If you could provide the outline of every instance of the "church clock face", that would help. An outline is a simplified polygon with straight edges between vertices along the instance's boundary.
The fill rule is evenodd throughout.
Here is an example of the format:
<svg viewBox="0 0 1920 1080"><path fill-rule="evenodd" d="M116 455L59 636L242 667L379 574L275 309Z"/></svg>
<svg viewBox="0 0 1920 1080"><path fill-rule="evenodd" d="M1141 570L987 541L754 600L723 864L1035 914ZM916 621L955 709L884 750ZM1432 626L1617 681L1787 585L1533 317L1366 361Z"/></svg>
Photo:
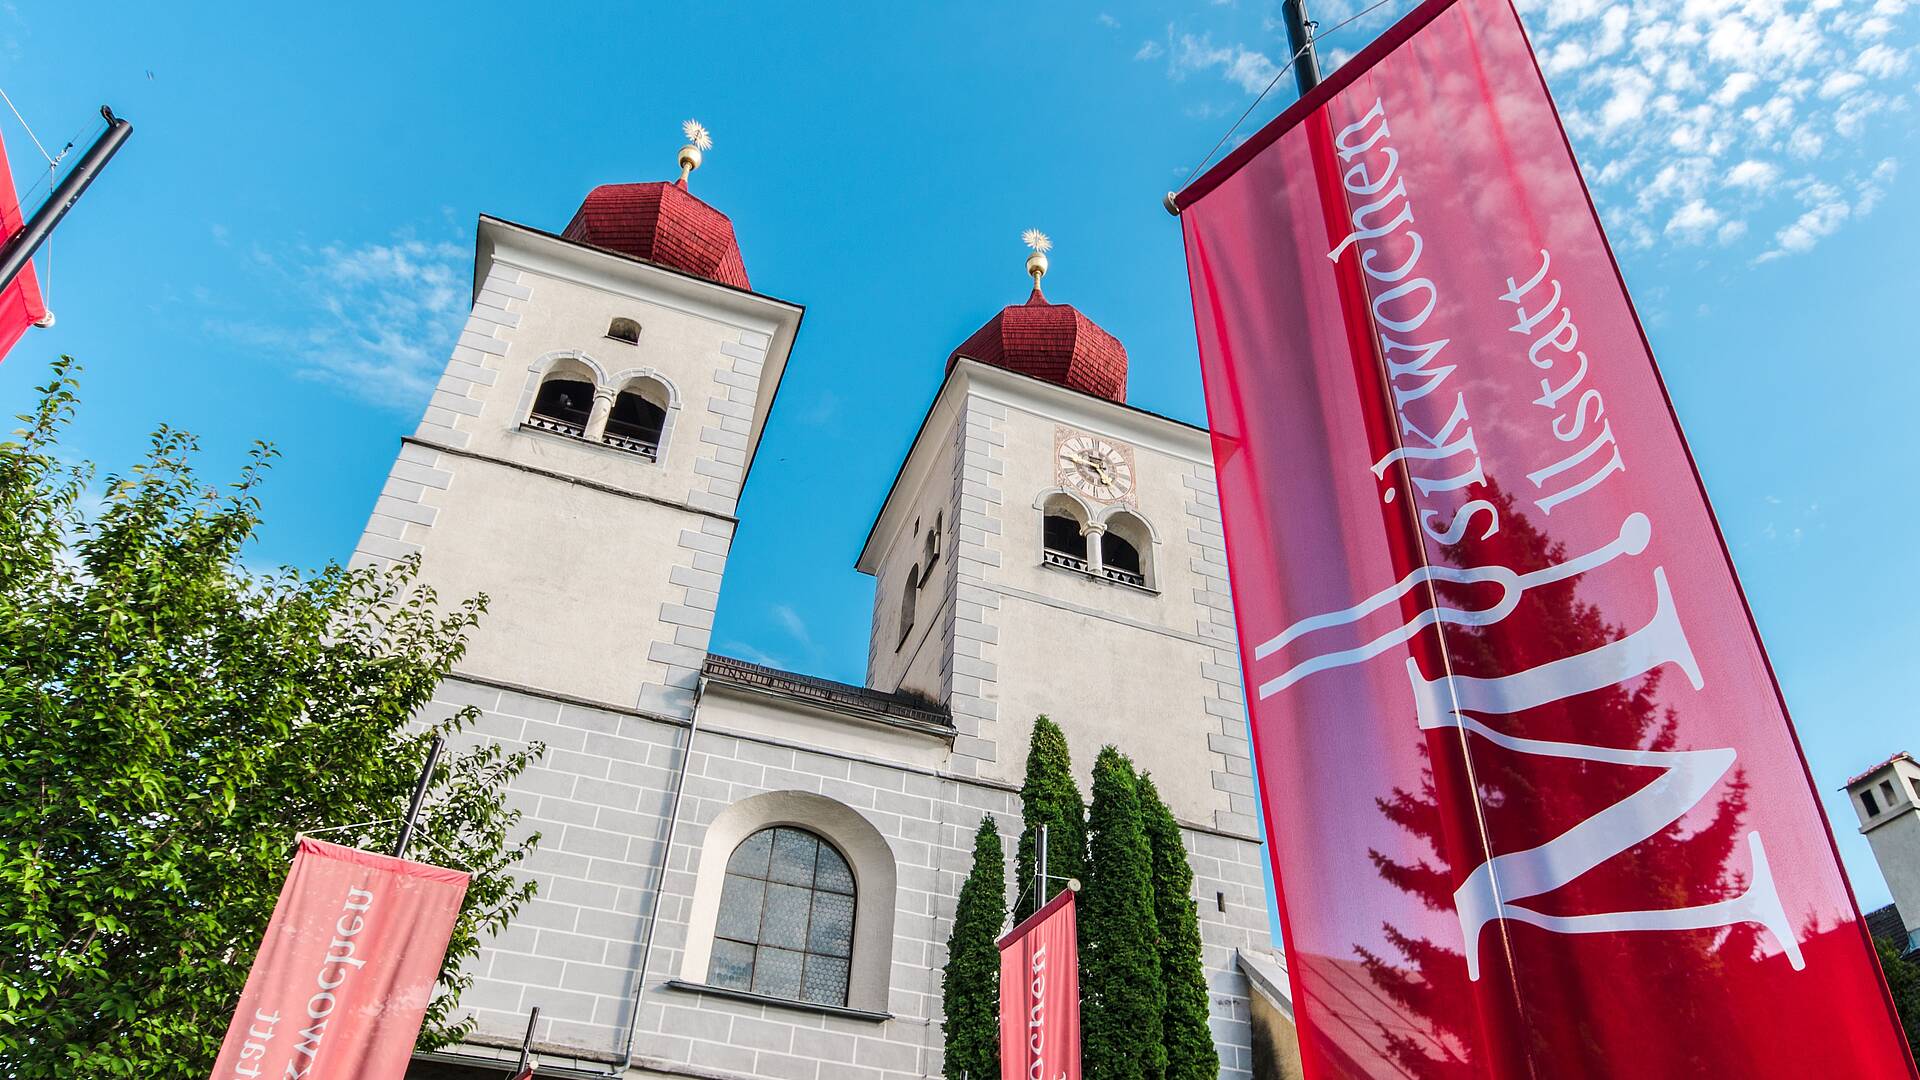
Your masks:
<svg viewBox="0 0 1920 1080"><path fill-rule="evenodd" d="M1056 432L1056 475L1060 485L1092 500L1103 502L1131 501L1135 492L1135 474L1132 448L1092 434L1061 429Z"/></svg>

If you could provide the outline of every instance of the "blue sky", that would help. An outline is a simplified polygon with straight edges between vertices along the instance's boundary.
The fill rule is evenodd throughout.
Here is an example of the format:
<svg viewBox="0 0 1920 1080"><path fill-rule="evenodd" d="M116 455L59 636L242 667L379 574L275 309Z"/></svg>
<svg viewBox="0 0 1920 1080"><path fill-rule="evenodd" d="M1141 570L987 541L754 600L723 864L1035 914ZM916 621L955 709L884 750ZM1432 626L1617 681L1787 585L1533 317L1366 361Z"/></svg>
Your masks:
<svg viewBox="0 0 1920 1080"><path fill-rule="evenodd" d="M59 232L51 257L52 331L33 331L0 367L0 406L22 411L56 352L83 359L85 405L68 448L111 469L125 468L161 421L201 434L210 475L229 476L256 437L281 449L253 562L311 566L349 554L402 435L413 427L464 314L474 220L481 211L557 231L593 184L670 176L682 119L698 116L716 136L694 189L734 218L755 287L809 308L749 489L716 629L715 649L855 682L862 677L872 584L851 563L954 346L1001 306L1025 298L1020 230L1039 226L1056 239L1049 297L1077 304L1128 345L1133 402L1190 421L1203 414L1177 224L1159 206L1285 58L1276 3L878 5L122 5L0 2L0 83L49 148L94 130L102 101L135 122L134 138ZM1883 904L1888 893L1837 787L1850 774L1910 746L1920 620L1905 571L1919 521L1907 468L1920 368L1912 359L1920 196L1915 15L1905 0L1531 0L1522 7L1651 335L1785 688L1863 906ZM1329 66L1366 43L1412 2L1396 0L1326 39ZM22 189L34 187L36 152L11 114L0 120ZM1362 6L1336 0L1313 6L1328 27ZM1242 134L1292 99L1284 79Z"/></svg>

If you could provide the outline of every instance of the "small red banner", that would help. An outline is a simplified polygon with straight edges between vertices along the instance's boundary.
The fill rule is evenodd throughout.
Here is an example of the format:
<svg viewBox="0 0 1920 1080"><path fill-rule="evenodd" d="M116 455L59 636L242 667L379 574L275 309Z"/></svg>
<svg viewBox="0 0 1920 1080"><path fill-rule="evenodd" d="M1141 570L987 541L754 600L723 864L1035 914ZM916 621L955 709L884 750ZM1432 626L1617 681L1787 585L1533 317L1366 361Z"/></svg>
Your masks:
<svg viewBox="0 0 1920 1080"><path fill-rule="evenodd" d="M0 290L0 360L4 357L30 326L45 316L46 311L33 266L29 262L4 290ZM23 228L24 223L3 142L0 142L0 242L10 239Z"/></svg>
<svg viewBox="0 0 1920 1080"><path fill-rule="evenodd" d="M430 1000L468 882L466 873L303 838L251 971L212 1074L213 1080L355 1080L396 1080L403 1075Z"/></svg>
<svg viewBox="0 0 1920 1080"><path fill-rule="evenodd" d="M1179 196L1252 730L1308 1077L1910 1078L1914 1070L1769 665L1643 333L1510 0L1429 0Z"/></svg>
<svg viewBox="0 0 1920 1080"><path fill-rule="evenodd" d="M1000 940L1000 1035L1002 1080L1081 1080L1080 1003L1075 892L1063 891Z"/></svg>

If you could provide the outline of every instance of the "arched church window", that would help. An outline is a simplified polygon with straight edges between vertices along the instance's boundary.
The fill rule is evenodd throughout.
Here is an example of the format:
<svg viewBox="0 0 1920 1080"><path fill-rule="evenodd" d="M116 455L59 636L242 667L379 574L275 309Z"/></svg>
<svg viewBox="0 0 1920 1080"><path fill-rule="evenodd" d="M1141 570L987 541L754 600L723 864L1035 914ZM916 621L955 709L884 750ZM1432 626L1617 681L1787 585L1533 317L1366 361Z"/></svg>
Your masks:
<svg viewBox="0 0 1920 1080"><path fill-rule="evenodd" d="M903 590L900 613L899 639L896 645L897 649L906 642L915 621L917 595L921 579L921 569L916 566L909 571Z"/></svg>
<svg viewBox="0 0 1920 1080"><path fill-rule="evenodd" d="M611 321L606 337L632 344L637 344L641 326L631 318L617 317Z"/></svg>
<svg viewBox="0 0 1920 1080"><path fill-rule="evenodd" d="M728 862L716 921L708 981L713 986L824 1005L846 1006L853 943L855 882L847 859L817 834L790 826L776 826L753 833L735 849Z"/></svg>
<svg viewBox="0 0 1920 1080"><path fill-rule="evenodd" d="M532 427L574 437L583 435L592 410L594 391L593 383L578 373L565 369L555 369L540 385L527 424Z"/></svg>
<svg viewBox="0 0 1920 1080"><path fill-rule="evenodd" d="M603 438L608 445L655 459L659 456L669 401L666 388L655 379L641 378L633 381L617 395L608 418Z"/></svg>
<svg viewBox="0 0 1920 1080"><path fill-rule="evenodd" d="M1102 573L1109 579L1140 588L1152 588L1150 557L1152 536L1144 521L1130 512L1120 511L1107 518L1101 540Z"/></svg>

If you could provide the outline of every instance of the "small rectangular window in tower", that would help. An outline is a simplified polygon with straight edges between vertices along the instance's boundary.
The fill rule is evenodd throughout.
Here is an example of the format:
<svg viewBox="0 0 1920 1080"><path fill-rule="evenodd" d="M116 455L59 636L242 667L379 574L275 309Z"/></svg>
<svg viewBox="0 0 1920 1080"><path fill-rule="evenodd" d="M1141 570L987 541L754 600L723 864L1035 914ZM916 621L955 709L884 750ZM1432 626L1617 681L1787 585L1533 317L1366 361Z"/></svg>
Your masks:
<svg viewBox="0 0 1920 1080"><path fill-rule="evenodd" d="M1879 786L1884 799L1885 804L1890 807L1894 805L1899 801L1896 795L1894 787L1890 780L1883 780Z"/></svg>
<svg viewBox="0 0 1920 1080"><path fill-rule="evenodd" d="M1880 814L1880 808L1871 790L1863 790L1860 794L1861 801L1869 816Z"/></svg>
<svg viewBox="0 0 1920 1080"><path fill-rule="evenodd" d="M1216 902L1218 911L1225 912L1226 909L1224 891L1216 891Z"/></svg>
<svg viewBox="0 0 1920 1080"><path fill-rule="evenodd" d="M632 319L617 317L611 320L606 337L631 344L637 344L640 332L640 325Z"/></svg>

